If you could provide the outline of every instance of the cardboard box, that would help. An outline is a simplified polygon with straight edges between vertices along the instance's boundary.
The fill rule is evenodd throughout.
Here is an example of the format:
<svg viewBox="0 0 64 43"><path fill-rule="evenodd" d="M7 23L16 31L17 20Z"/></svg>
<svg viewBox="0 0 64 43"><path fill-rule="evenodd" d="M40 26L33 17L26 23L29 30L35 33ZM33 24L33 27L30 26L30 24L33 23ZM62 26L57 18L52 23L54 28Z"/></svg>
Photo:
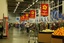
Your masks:
<svg viewBox="0 0 64 43"><path fill-rule="evenodd" d="M51 41L51 43L64 43L64 37L62 36L52 36Z"/></svg>
<svg viewBox="0 0 64 43"><path fill-rule="evenodd" d="M49 33L39 33L38 36L38 42L49 43L51 42L51 35L53 34Z"/></svg>

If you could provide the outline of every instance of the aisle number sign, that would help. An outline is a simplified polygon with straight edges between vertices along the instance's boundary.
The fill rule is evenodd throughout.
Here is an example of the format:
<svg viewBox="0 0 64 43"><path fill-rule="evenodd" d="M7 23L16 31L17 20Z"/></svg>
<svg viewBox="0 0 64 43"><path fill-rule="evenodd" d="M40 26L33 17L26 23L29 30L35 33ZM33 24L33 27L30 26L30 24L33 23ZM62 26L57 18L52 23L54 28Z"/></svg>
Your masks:
<svg viewBox="0 0 64 43"><path fill-rule="evenodd" d="M41 4L41 16L48 16L48 4Z"/></svg>
<svg viewBox="0 0 64 43"><path fill-rule="evenodd" d="M30 16L29 14L30 18L35 18L35 10L30 10Z"/></svg>

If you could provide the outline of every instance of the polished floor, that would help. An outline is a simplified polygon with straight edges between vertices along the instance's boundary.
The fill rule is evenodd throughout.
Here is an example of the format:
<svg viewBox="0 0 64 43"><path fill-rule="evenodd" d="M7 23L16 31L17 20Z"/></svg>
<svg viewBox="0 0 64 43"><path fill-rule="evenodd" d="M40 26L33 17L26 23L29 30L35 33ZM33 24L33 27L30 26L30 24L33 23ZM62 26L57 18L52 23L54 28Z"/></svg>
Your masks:
<svg viewBox="0 0 64 43"><path fill-rule="evenodd" d="M28 43L29 38L26 33L27 32L23 32L23 34L19 29L13 28L12 27L9 31L9 37L6 39L0 39L0 43ZM31 40L30 43L34 43L34 40Z"/></svg>

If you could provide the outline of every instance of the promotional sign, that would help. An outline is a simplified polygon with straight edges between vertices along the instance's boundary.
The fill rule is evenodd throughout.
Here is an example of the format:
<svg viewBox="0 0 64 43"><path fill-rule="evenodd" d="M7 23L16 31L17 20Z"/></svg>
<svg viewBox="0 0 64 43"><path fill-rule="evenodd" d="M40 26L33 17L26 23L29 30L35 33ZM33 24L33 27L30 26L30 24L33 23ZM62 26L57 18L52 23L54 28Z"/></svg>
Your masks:
<svg viewBox="0 0 64 43"><path fill-rule="evenodd" d="M48 6L49 8L48 4L41 4L41 16L48 16Z"/></svg>
<svg viewBox="0 0 64 43"><path fill-rule="evenodd" d="M30 10L30 16L29 14L30 18L35 18L35 10Z"/></svg>
<svg viewBox="0 0 64 43"><path fill-rule="evenodd" d="M25 20L25 16L24 15L20 17L20 21L24 21Z"/></svg>
<svg viewBox="0 0 64 43"><path fill-rule="evenodd" d="M29 20L29 14L27 13L25 13L25 20Z"/></svg>

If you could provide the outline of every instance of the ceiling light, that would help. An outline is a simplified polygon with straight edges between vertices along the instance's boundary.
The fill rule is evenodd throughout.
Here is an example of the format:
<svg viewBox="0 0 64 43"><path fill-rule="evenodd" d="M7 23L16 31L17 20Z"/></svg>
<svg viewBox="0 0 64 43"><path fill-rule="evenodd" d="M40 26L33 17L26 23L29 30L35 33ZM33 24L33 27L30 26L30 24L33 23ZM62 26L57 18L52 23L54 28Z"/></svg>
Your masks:
<svg viewBox="0 0 64 43"><path fill-rule="evenodd" d="M31 3L34 5L35 3L36 2Z"/></svg>
<svg viewBox="0 0 64 43"><path fill-rule="evenodd" d="M15 8L13 13L15 13L17 8L17 5L16 8Z"/></svg>
<svg viewBox="0 0 64 43"><path fill-rule="evenodd" d="M38 0L35 1L38 2Z"/></svg>
<svg viewBox="0 0 64 43"><path fill-rule="evenodd" d="M31 4L30 7L32 6Z"/></svg>
<svg viewBox="0 0 64 43"><path fill-rule="evenodd" d="M15 8L13 13L15 13L20 3L21 2L18 2Z"/></svg>
<svg viewBox="0 0 64 43"><path fill-rule="evenodd" d="M20 3L19 1L16 5L18 6Z"/></svg>
<svg viewBox="0 0 64 43"><path fill-rule="evenodd" d="M51 1L52 4L54 1Z"/></svg>
<svg viewBox="0 0 64 43"><path fill-rule="evenodd" d="M23 10L26 11L26 10L27 9Z"/></svg>
<svg viewBox="0 0 64 43"><path fill-rule="evenodd" d="M28 8L27 7L27 9L28 9Z"/></svg>
<svg viewBox="0 0 64 43"><path fill-rule="evenodd" d="M31 6L27 7L30 8L30 7Z"/></svg>
<svg viewBox="0 0 64 43"><path fill-rule="evenodd" d="M28 8L27 8L22 12L24 12L28 9L33 5L36 3L34 2L33 1L32 5L28 6ZM38 0L35 1L37 2Z"/></svg>
<svg viewBox="0 0 64 43"><path fill-rule="evenodd" d="M18 6L20 3L21 2L18 2Z"/></svg>

